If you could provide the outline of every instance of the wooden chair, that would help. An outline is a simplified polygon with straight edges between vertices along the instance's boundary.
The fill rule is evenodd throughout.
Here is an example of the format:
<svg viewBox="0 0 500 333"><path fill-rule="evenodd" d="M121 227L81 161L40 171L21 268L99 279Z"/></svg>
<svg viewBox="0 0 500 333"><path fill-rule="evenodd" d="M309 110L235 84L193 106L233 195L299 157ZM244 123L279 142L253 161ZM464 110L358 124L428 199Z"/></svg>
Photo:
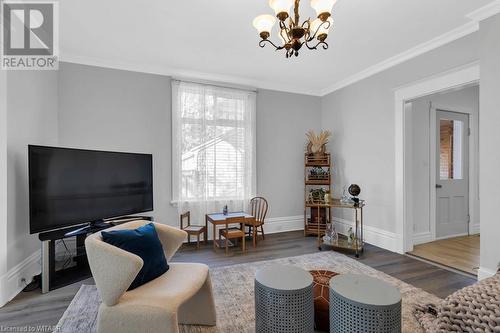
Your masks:
<svg viewBox="0 0 500 333"><path fill-rule="evenodd" d="M236 242L240 237L242 241L242 250L244 253L246 249L245 246L245 239L246 235L244 229L245 224L247 219L244 217L234 217L225 219L225 228L219 230L219 246L222 246L221 237L225 237L225 250L226 256L228 253L228 241L231 239L236 239ZM240 228L232 227L228 227L231 225L235 225L238 224Z"/></svg>
<svg viewBox="0 0 500 333"><path fill-rule="evenodd" d="M249 227L248 234L252 236L253 241L253 245L255 248L257 241L259 231L262 235L262 238L265 239L265 236L263 227L268 209L268 203L266 199L262 197L255 197L250 200L250 214L255 217L253 221L249 220L245 225ZM258 230L260 226L260 231Z"/></svg>
<svg viewBox="0 0 500 333"><path fill-rule="evenodd" d="M185 231L188 235L188 244L192 243L191 242L190 239L192 235L197 237L197 249L199 249L200 237L202 234L206 245L207 243L207 231L205 226L191 225L190 220L190 211L180 215L180 229ZM187 220L187 224L184 228L184 220Z"/></svg>

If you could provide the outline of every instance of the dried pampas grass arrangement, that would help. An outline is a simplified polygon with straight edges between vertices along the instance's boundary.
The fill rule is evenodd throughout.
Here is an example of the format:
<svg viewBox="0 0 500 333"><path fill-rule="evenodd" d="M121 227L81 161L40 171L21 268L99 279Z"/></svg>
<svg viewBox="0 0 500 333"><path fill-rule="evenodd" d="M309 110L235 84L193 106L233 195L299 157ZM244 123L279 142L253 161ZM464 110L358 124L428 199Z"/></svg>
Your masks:
<svg viewBox="0 0 500 333"><path fill-rule="evenodd" d="M309 141L307 145L307 151L309 154L320 155L324 154L326 151L326 145L329 141L329 137L331 136L331 132L328 130L321 130L321 131L317 136L316 134L313 130L309 130L306 134L306 138L307 137Z"/></svg>

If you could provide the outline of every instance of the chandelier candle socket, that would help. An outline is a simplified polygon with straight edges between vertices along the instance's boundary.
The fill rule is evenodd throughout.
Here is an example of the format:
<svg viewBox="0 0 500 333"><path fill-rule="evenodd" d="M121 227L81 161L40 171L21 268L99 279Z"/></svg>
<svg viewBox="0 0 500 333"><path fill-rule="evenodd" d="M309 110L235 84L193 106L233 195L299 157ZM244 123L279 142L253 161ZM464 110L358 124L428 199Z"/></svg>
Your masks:
<svg viewBox="0 0 500 333"><path fill-rule="evenodd" d="M325 41L328 35L329 30L333 24L331 17L331 13L333 6L337 0L311 0L311 7L317 12L317 19L314 20L308 19L301 23L300 22L299 8L300 0L270 0L269 5L274 11L279 23L279 33L278 35L281 45L277 45L269 39L271 32L276 20L272 15L260 15L254 19L253 24L259 33L261 40L258 45L263 48L267 42L278 50L285 50L285 56L288 58L293 55L298 56L299 51L304 44L309 50L315 50L320 46L325 50L329 47ZM294 9L292 18L289 12L292 5Z"/></svg>

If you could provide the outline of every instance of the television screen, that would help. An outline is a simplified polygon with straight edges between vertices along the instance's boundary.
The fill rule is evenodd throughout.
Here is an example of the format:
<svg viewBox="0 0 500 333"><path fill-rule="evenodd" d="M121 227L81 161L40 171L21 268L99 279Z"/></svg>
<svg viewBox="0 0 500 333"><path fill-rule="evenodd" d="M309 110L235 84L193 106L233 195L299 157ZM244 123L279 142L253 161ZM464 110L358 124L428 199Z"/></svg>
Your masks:
<svg viewBox="0 0 500 333"><path fill-rule="evenodd" d="M98 151L40 146L28 146L29 164L30 234L80 224L99 221L103 219L138 213L153 210L153 190L152 155L131 153Z"/></svg>

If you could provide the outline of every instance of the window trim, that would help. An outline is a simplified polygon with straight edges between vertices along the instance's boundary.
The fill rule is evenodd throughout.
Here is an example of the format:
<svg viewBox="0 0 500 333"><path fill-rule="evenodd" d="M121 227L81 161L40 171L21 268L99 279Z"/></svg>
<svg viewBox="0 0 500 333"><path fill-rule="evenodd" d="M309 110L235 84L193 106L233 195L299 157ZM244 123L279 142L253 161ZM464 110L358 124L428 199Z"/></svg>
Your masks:
<svg viewBox="0 0 500 333"><path fill-rule="evenodd" d="M176 177L175 173L176 169L174 166L176 155L176 147L174 147L176 140L176 136L179 130L176 126L175 115L174 113L176 108L174 105L177 101L177 97L174 93L174 85L186 84L202 86L209 89L219 90L221 95L225 98L230 98L223 95L223 89L235 90L243 94L247 94L249 98L246 103L251 103L252 110L250 110L252 116L250 120L252 143L251 159L252 163L251 169L252 178L251 182L250 197L255 196L257 185L257 172L256 168L257 162L257 156L256 152L257 146L257 135L256 122L257 112L256 108L257 104L257 91L249 89L242 89L217 85L171 79L171 104L172 102L170 113L171 127L171 144L170 179L171 195L170 206L178 206L180 202L195 203L209 202L213 203L220 202L228 202L245 200L247 199L245 195L241 198L236 198L232 197L228 198L218 198L211 200L180 200L176 197L179 195L175 193L178 185L174 179ZM227 119L220 120L223 122L237 123L237 120ZM191 119L192 123L196 123L194 118L185 118L186 119ZM216 120L207 120L208 123Z"/></svg>

